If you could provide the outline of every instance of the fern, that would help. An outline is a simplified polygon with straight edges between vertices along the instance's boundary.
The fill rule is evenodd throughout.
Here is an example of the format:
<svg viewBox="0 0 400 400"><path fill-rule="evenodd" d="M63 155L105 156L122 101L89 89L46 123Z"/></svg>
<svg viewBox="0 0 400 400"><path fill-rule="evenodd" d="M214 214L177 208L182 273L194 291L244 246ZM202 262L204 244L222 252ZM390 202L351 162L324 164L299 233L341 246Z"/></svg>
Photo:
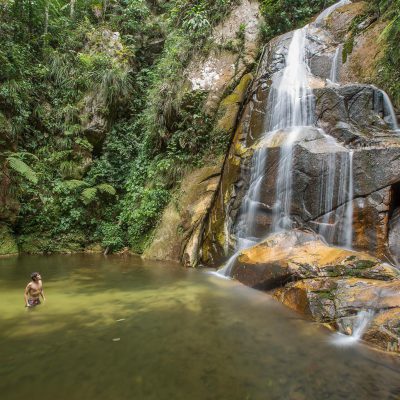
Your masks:
<svg viewBox="0 0 400 400"><path fill-rule="evenodd" d="M63 178L69 178L78 179L80 178L82 173L81 171L82 169L80 165L75 162L71 160L65 160L60 163L59 170L60 173Z"/></svg>
<svg viewBox="0 0 400 400"><path fill-rule="evenodd" d="M96 187L101 193L105 193L114 196L116 193L116 191L114 187L108 184L104 183L96 186Z"/></svg>
<svg viewBox="0 0 400 400"><path fill-rule="evenodd" d="M87 205L91 203L91 202L95 200L97 192L97 188L95 187L91 187L83 190L81 194L81 198L84 204Z"/></svg>
<svg viewBox="0 0 400 400"><path fill-rule="evenodd" d="M83 186L87 186L87 183L81 180L73 179L69 180L67 180L62 183L63 186L70 190L74 190L82 187Z"/></svg>
<svg viewBox="0 0 400 400"><path fill-rule="evenodd" d="M37 184L38 180L38 178L36 172L29 166L24 162L18 158L10 156L7 159L10 168L21 175L22 177L35 184Z"/></svg>

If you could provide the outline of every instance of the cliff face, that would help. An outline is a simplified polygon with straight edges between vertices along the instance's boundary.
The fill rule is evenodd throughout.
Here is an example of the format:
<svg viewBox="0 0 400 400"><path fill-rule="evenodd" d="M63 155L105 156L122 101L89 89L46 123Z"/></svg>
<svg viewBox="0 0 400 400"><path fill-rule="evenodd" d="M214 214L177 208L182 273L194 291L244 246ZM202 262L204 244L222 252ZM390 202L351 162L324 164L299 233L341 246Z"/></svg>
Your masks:
<svg viewBox="0 0 400 400"><path fill-rule="evenodd" d="M293 226L307 226L318 232L327 230L326 239L333 244L340 244L347 228L344 220L348 209L352 209L352 247L380 256L387 255L389 230L392 215L397 206L397 187L400 180L398 160L400 153L400 143L398 135L392 128L391 116L387 107L384 93L374 86L354 83L341 82L342 66L338 70L338 84L331 83L329 79L337 49L354 20L364 8L363 3L355 3L338 9L328 19L324 26L311 26L307 31L307 56L311 73L310 82L314 105L313 128L303 127L297 136L293 151L291 195L291 216ZM278 167L286 131L274 136L273 141L263 138L266 122L269 117L271 80L285 65L282 59L287 52L294 33L289 33L270 41L255 79L229 152L218 196L211 211L204 235L203 262L208 265L218 265L233 250L236 240L234 226L243 210L241 206L250 184L252 155L261 149L268 149L268 159L265 172L260 182L260 196L255 218L255 236L271 232L275 204L278 193L282 188L277 187ZM351 195L348 188L344 188L346 194L341 193L343 184L348 186L351 174ZM338 25L332 25L338 13Z"/></svg>
<svg viewBox="0 0 400 400"><path fill-rule="evenodd" d="M383 24L363 18L366 5L362 2L351 4L343 0L327 16L324 12L305 28L276 37L267 45L243 108L223 170L219 187L204 226L200 255L203 265L218 267L225 263L220 272L255 288L269 291L279 300L290 307L357 339L362 338L386 350L387 344L398 341L399 311L398 287L400 282L398 269L378 259L386 258L396 263L398 255L398 222L400 175L400 139L396 113L386 93L376 86L380 53L374 41ZM360 52L378 52L361 66ZM349 41L355 45L351 50L348 45ZM354 31L356 23L361 25Z"/></svg>
<svg viewBox="0 0 400 400"><path fill-rule="evenodd" d="M260 47L259 36L259 27L261 20L258 1L243 0L232 10L228 17L215 27L211 37L213 44L206 57L195 55L188 65L184 73L187 78L186 89L193 92L207 92L204 108L205 112L215 119L215 128L219 133L229 138L233 133L242 104L252 79L251 73ZM145 258L180 261L189 266L197 266L201 237L204 227L204 220L209 210L217 188L224 160L221 156L204 160L205 166L186 173L171 202L164 212L160 223L156 229L153 241L143 254Z"/></svg>

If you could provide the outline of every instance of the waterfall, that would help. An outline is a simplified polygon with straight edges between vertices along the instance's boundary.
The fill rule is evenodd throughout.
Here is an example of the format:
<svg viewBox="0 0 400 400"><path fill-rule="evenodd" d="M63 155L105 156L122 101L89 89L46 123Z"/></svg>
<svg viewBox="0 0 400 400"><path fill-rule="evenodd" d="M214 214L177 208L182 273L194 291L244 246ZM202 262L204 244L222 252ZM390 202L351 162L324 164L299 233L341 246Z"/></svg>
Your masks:
<svg viewBox="0 0 400 400"><path fill-rule="evenodd" d="M295 31L287 52L284 69L276 74L273 78L268 100L269 112L269 119L266 123L267 128L261 140L265 140L270 143L281 133L283 128L289 128L281 146L278 170L275 209L273 225L276 229L282 220L289 219L292 188L292 173L293 145L296 140L300 126L311 125L314 117L313 108L313 95L308 83L309 69L306 59L306 27ZM249 188L242 202L239 219L235 231L237 239L235 249L235 253L217 273L228 277L239 252L259 242L260 238L255 237L256 214L262 205L260 201L260 191L266 168L268 156L268 150L266 145L260 149L256 150L253 156Z"/></svg>
<svg viewBox="0 0 400 400"><path fill-rule="evenodd" d="M360 311L359 311L356 317L355 323L353 325L352 335L351 336L356 340L360 340L368 327L375 313L371 310L362 310Z"/></svg>
<svg viewBox="0 0 400 400"><path fill-rule="evenodd" d="M312 125L314 117L313 108L313 95L308 83L309 69L306 58L306 44L307 40L306 35L308 26L295 31L286 56L286 64L285 68L274 76L269 96L268 102L270 106L270 118L268 122L268 132L274 134L277 130L286 128L310 125ZM293 136L288 140L293 142Z"/></svg>
<svg viewBox="0 0 400 400"><path fill-rule="evenodd" d="M363 336L371 322L375 314L374 314L373 310L359 310L355 318L351 328L346 329L346 333L338 333L334 335L333 340L333 344L344 346L353 344L358 341L362 339Z"/></svg>
<svg viewBox="0 0 400 400"><path fill-rule="evenodd" d="M319 185L320 185L319 204L319 214L322 215L322 219L319 223L318 228L318 233L322 235L329 244L337 243L347 248L352 249L353 225L353 197L354 193L353 182L353 150L348 151L345 147L337 142L334 138L324 134L325 139L330 145L332 150L323 161L321 167ZM337 206L344 204L343 211L339 216L336 210L336 221L329 221L333 217L330 212L334 209L334 203L335 194L337 197ZM337 165L341 166L337 172Z"/></svg>
<svg viewBox="0 0 400 400"><path fill-rule="evenodd" d="M352 3L351 2L350 0L342 0L334 4L326 9L319 15L315 21L315 23L317 26L322 24L336 9L348 4Z"/></svg>
<svg viewBox="0 0 400 400"><path fill-rule="evenodd" d="M341 62L342 45L339 45L336 49L332 62L332 63L329 80L333 83L338 83L339 79L339 62Z"/></svg>
<svg viewBox="0 0 400 400"><path fill-rule="evenodd" d="M380 90L383 96L384 119L388 118L393 130L398 131L400 130L398 124L396 115L392 104L389 97L385 91L381 90Z"/></svg>
<svg viewBox="0 0 400 400"><path fill-rule="evenodd" d="M251 162L249 186L242 200L236 221L225 224L225 235L235 234L235 252L218 272L222 275L230 277L236 260L242 251L256 244L269 233L291 228L293 224L291 213L293 190L293 167L295 143L308 132L303 128L314 126L315 112L315 100L309 81L311 74L307 56L308 35L309 25L294 32L283 61L283 68L272 74L267 103L265 126L265 130L256 147ZM353 234L352 229L353 210L352 206L353 188L353 153L322 132L328 144L336 146L323 162L326 179L321 182L322 191L320 192L319 205L323 219L318 231L332 244L336 236L338 243L351 248ZM276 161L276 153L271 153L272 149L279 152L277 163L274 193L270 204L264 204L262 189L265 182L266 171L270 171ZM331 69L331 81L337 83L341 49L340 45L336 50ZM336 9L351 2L347 0L342 0L322 12L314 25L318 25ZM330 223L329 212L333 210L335 198L337 206L344 205L339 225ZM267 219L265 232L260 232L258 219L261 211ZM336 228L340 228L339 235L336 234ZM226 219L230 217L227 212Z"/></svg>
<svg viewBox="0 0 400 400"><path fill-rule="evenodd" d="M355 153L351 150L348 157L348 186L347 193L348 191L347 199L347 203L343 225L344 225L344 246L348 248L352 248L353 228L353 191L354 193L353 184L353 155Z"/></svg>
<svg viewBox="0 0 400 400"><path fill-rule="evenodd" d="M308 26L295 31L287 55L285 68L273 80L269 98L271 106L271 116L269 122L269 129L273 136L279 129L290 128L281 146L276 183L276 198L274 206L273 231L290 227L291 223L290 216L291 206L293 173L292 169L293 159L293 148L302 126L312 125L314 117L314 98L308 80L310 73L306 57L306 46L307 40L306 36Z"/></svg>

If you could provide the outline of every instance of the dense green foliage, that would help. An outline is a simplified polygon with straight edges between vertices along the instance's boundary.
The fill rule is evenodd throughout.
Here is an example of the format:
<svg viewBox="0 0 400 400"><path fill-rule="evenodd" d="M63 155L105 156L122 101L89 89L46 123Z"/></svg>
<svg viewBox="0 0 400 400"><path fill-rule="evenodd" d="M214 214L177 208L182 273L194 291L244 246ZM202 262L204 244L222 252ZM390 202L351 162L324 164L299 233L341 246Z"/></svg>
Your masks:
<svg viewBox="0 0 400 400"><path fill-rule="evenodd" d="M184 71L194 54L208 54L211 29L227 15L238 0L68 0L1 0L0 9L0 225L8 225L18 237L21 249L30 252L78 250L93 243L100 243L104 249L115 252L127 245L139 253L147 244L165 206L187 170L226 150L229 138L218 133L212 116L206 114L203 107L206 93L188 90L185 86ZM326 0L260 0L265 23L262 29L265 40L305 24L315 13L335 2ZM399 40L400 36L399 1L372 0L371 11L388 21L387 29L381 35L387 49L382 69L382 84L400 106ZM232 44L230 50L240 52L245 27L239 27L238 41Z"/></svg>
<svg viewBox="0 0 400 400"><path fill-rule="evenodd" d="M323 9L336 2L335 0L261 0L261 11L266 23L263 28L263 33L266 40L269 40L278 35L302 26L309 22L310 18Z"/></svg>
<svg viewBox="0 0 400 400"><path fill-rule="evenodd" d="M20 208L12 229L17 233L22 250L31 251L77 250L95 240L113 252L127 245L141 252L182 174L209 154L226 151L226 139L212 134L212 119L203 112L204 93L185 91L182 73L193 53L203 51L213 26L229 12L235 0L185 0L163 1L128 0L104 1L60 0L5 0L0 5L0 158L5 196L18 198Z"/></svg>
<svg viewBox="0 0 400 400"><path fill-rule="evenodd" d="M400 108L400 23L400 0L373 0L372 13L376 14L387 23L385 30L382 33L380 39L385 48L385 54L381 64L381 79L380 83L382 86L388 93L397 107Z"/></svg>

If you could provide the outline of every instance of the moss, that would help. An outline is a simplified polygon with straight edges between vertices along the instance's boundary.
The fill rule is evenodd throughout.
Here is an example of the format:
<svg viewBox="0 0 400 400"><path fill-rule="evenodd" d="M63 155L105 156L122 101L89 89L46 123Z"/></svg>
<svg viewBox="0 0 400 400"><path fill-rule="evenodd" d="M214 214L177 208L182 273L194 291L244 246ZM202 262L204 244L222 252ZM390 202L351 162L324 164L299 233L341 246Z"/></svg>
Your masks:
<svg viewBox="0 0 400 400"><path fill-rule="evenodd" d="M0 255L4 255L17 254L18 252L18 248L15 240L13 236L7 227L3 225L0 225Z"/></svg>
<svg viewBox="0 0 400 400"><path fill-rule="evenodd" d="M342 62L345 63L346 63L347 57L352 53L354 45L354 37L353 35L344 43L343 47L342 56Z"/></svg>
<svg viewBox="0 0 400 400"><path fill-rule="evenodd" d="M376 262L371 260L360 260L355 263L355 268L358 269L365 269L374 267L376 264Z"/></svg>
<svg viewBox="0 0 400 400"><path fill-rule="evenodd" d="M314 293L321 299L330 300L334 300L334 296L331 291L325 290L321 290L319 291L315 291Z"/></svg>

